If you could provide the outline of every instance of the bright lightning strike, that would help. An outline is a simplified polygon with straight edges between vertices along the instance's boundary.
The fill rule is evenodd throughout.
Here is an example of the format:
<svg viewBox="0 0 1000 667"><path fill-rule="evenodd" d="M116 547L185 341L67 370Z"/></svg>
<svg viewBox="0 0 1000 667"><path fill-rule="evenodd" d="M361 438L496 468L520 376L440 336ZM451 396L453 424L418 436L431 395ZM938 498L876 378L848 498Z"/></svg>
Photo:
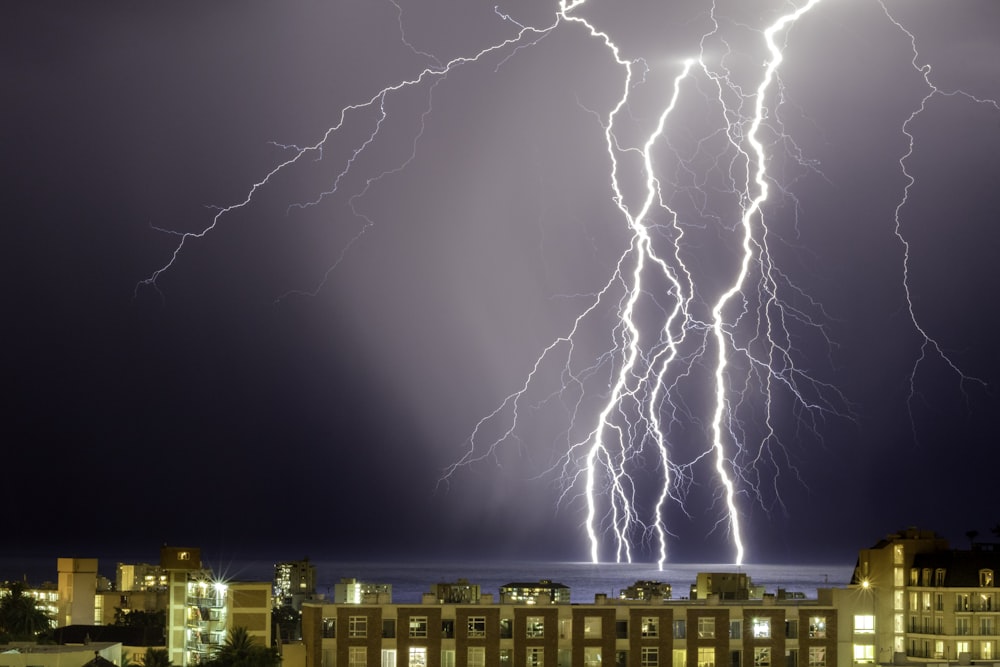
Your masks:
<svg viewBox="0 0 1000 667"><path fill-rule="evenodd" d="M384 87L360 102L343 107L335 123L311 146L280 146L290 155L259 178L239 201L219 208L201 231L182 233L167 262L136 286L154 288L188 245L214 231L228 215L251 205L278 175L312 159L342 159L330 186L314 198L289 204L288 211L307 209L341 195L364 224L313 288L297 293L314 294L326 284L348 250L377 222L355 206L376 184L408 168L417 156L437 89L457 73L470 67L487 76L559 31L579 31L602 47L619 72L613 103L603 110L579 109L592 118L606 153L606 190L617 217L608 223L627 230L628 243L598 291L576 297L583 304L564 333L543 348L521 383L472 428L464 454L442 474L444 484L463 468L499 456L500 449L520 438L524 414L557 404L568 416L558 456L548 470L561 481L561 501L584 506L583 526L591 560L632 561L637 543L650 545L661 568L668 556L668 507L690 513L689 498L696 485L712 485L717 529L730 536L733 562L742 563L745 553L744 504L781 505L777 477L794 470L776 422L792 412L803 429L817 434L828 417L852 418L851 406L837 388L812 376L795 342L806 335L830 345L823 324L826 314L778 265L773 248L781 241L770 222L788 202L799 213L786 178L774 165L783 160L802 172L819 173L783 128L780 112L785 101L781 73L796 24L814 14L821 0L799 0L755 27L719 18L715 4L706 7L698 50L668 65L627 57L628 47L586 14L594 0L562 1L549 23L537 28L496 7L495 18L511 34L467 56L444 60L408 40L403 6L392 0L401 42L424 64L416 75ZM901 229L913 178L907 166L915 147L911 126L933 96L959 96L1000 109L995 101L937 88L917 53L916 40L879 0L887 19L911 39L914 67L923 77L928 93L900 127L910 146L899 162L906 184L895 212L895 234L904 247L903 284L912 324L924 341L911 378L911 401L919 365L933 351L965 382L978 380L963 373L919 322L909 290L909 247ZM344 182L379 142L393 114L395 97L412 91L427 95L407 155L363 177L363 187L345 194ZM342 158L330 158L332 141L364 114L370 122ZM558 377L554 392L547 388L554 368ZM709 242L719 246L709 254L701 251ZM594 332L605 344L595 352ZM731 31L747 44L733 45Z"/></svg>

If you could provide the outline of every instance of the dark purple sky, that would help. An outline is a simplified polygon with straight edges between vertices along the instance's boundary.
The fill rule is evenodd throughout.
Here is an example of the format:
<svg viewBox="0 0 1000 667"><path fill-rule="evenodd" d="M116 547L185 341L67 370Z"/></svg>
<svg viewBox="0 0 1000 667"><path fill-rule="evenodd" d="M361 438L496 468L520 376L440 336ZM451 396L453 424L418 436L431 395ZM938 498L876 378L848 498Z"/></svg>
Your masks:
<svg viewBox="0 0 1000 667"><path fill-rule="evenodd" d="M567 332L592 293L604 286L630 240L623 214L614 206L602 126L623 88L623 70L579 24L567 23L385 97L380 125L379 104L346 112L342 127L317 151L275 174L245 206L219 217L214 230L188 241L154 288L138 284L169 262L182 234L211 226L217 210L246 200L255 183L341 122L342 108L369 102L380 90L517 35L517 26L498 17L491 2L12 2L0 10L5 272L3 441L5 549L114 556L120 545L194 544L233 555L588 559L581 504L542 472L591 427L615 359L598 356L610 349L615 321L607 307L578 334L575 374L597 363L576 427L566 417L577 399L550 394L561 380L559 363L544 363L521 413L521 425L496 456L456 472L446 489L437 478L466 451L471 430L524 383L544 348ZM965 531L996 524L995 479L1000 473L993 419L1000 412L996 266L1000 265L1000 111L966 95L935 94L908 127L915 140L907 168L914 179L899 230L909 244L908 287L921 328L966 375L961 377L923 341L906 308L903 244L893 232L906 181L898 160L908 151L902 125L930 91L913 65L909 40L875 1L823 0L787 36L781 106L771 90L769 120L782 122L787 138L767 134L775 190L765 212L783 296L830 338L801 322L789 324L796 367L846 398L841 411L817 417L776 391L772 422L783 445L749 446L753 484L740 483L739 508L750 562L846 559L885 533L912 524L935 529L959 543ZM664 195L686 226L683 254L704 300L730 279L734 198L726 192L712 134L721 116L706 76L690 82L655 152ZM641 146L667 99L681 59L695 55L709 26L708 2L590 2L580 13L609 34L625 59L643 58L649 69L618 118L621 148ZM1000 4L984 0L886 2L914 39L940 91L1000 100ZM731 559L715 479L697 465L685 512L667 508L672 559L723 562ZM728 46L724 62L749 98L765 55L757 31L791 6L774 2L718 2L719 34L706 41L709 58ZM682 417L670 433L678 462L706 448L711 353L676 385ZM554 21L555 3L500 3L515 22L547 29ZM738 401L741 435L758 443L766 426L759 392ZM621 177L630 207L641 197L641 174L625 152ZM649 449L634 462L637 479L656 475ZM642 316L671 298L653 289Z"/></svg>

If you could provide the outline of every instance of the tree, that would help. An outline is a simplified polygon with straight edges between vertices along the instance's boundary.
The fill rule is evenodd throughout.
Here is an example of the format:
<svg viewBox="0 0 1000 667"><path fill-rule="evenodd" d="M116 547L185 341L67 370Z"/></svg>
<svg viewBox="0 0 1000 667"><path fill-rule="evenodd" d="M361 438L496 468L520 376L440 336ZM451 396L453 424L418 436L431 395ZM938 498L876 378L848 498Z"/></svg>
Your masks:
<svg viewBox="0 0 1000 667"><path fill-rule="evenodd" d="M245 627L236 627L231 630L225 642L206 663L212 667L279 667L281 660L281 654L273 647L265 647L255 642Z"/></svg>
<svg viewBox="0 0 1000 667"><path fill-rule="evenodd" d="M169 657L169 653L167 649L154 648L150 647L146 651L141 660L143 667L173 667L172 662Z"/></svg>
<svg viewBox="0 0 1000 667"><path fill-rule="evenodd" d="M35 599L25 594L25 585L21 582L14 582L9 585L9 593L0 599L0 635L8 640L19 641L25 641L36 640L41 632L51 629L51 622L49 616L42 610L37 607Z"/></svg>

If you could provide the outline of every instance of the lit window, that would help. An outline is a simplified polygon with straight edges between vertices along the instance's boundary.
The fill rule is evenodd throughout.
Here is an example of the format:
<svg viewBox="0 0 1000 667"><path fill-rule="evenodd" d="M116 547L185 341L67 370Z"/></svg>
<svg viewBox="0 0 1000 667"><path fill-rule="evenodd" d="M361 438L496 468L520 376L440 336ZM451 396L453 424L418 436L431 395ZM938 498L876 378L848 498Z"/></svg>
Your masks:
<svg viewBox="0 0 1000 667"><path fill-rule="evenodd" d="M752 634L753 638L764 639L771 637L771 620L767 618L752 618Z"/></svg>
<svg viewBox="0 0 1000 667"><path fill-rule="evenodd" d="M875 619L873 615L855 615L854 620L854 632L857 633L866 634L873 633L875 628L874 627Z"/></svg>
<svg viewBox="0 0 1000 667"><path fill-rule="evenodd" d="M481 646L472 646L468 648L468 654L467 663L468 667L485 667L485 647Z"/></svg>
<svg viewBox="0 0 1000 667"><path fill-rule="evenodd" d="M990 640L980 641L980 658L984 660L992 660L994 655L994 642Z"/></svg>
<svg viewBox="0 0 1000 667"><path fill-rule="evenodd" d="M659 656L658 647L642 647L640 657L640 667L659 667Z"/></svg>
<svg viewBox="0 0 1000 667"><path fill-rule="evenodd" d="M703 639L711 639L715 637L715 619L711 617L700 617L698 620L698 638ZM701 663L700 657L698 662Z"/></svg>
<svg viewBox="0 0 1000 667"><path fill-rule="evenodd" d="M542 647L528 647L526 655L526 667L544 667L543 659L544 651Z"/></svg>
<svg viewBox="0 0 1000 667"><path fill-rule="evenodd" d="M409 652L409 660L408 667L426 667L427 663L427 647L410 647Z"/></svg>
<svg viewBox="0 0 1000 667"><path fill-rule="evenodd" d="M857 663L874 663L874 645L870 644L854 644L853 648L854 662Z"/></svg>
<svg viewBox="0 0 1000 667"><path fill-rule="evenodd" d="M363 616L350 616L349 621L348 636L352 638L367 638L367 617Z"/></svg>
<svg viewBox="0 0 1000 667"><path fill-rule="evenodd" d="M468 619L468 637L473 638L482 638L486 636L486 619L482 616L470 616Z"/></svg>
<svg viewBox="0 0 1000 667"><path fill-rule="evenodd" d="M809 638L826 638L826 617L818 616L809 618Z"/></svg>
<svg viewBox="0 0 1000 667"><path fill-rule="evenodd" d="M584 647L584 667L601 667L602 661L602 653L600 647Z"/></svg>
<svg viewBox="0 0 1000 667"><path fill-rule="evenodd" d="M957 641L956 644L956 652L959 657L962 653L969 654L971 653L971 641Z"/></svg>
<svg viewBox="0 0 1000 667"><path fill-rule="evenodd" d="M324 617L322 620L322 638L336 638L336 619L332 617Z"/></svg>
<svg viewBox="0 0 1000 667"><path fill-rule="evenodd" d="M808 667L826 667L826 647L817 647L809 647L808 658Z"/></svg>
<svg viewBox="0 0 1000 667"><path fill-rule="evenodd" d="M969 594L958 593L960 594L956 594L956 611L970 611L970 599Z"/></svg>
<svg viewBox="0 0 1000 667"><path fill-rule="evenodd" d="M894 547L893 556L895 565L899 565L904 563L904 548L902 544L895 544Z"/></svg>
<svg viewBox="0 0 1000 667"><path fill-rule="evenodd" d="M979 585L982 587L992 587L994 584L994 578L993 571L989 569L983 569L979 571Z"/></svg>
<svg viewBox="0 0 1000 667"><path fill-rule="evenodd" d="M756 647L754 650L754 663L755 667L770 667L771 663L771 651L770 647Z"/></svg>
<svg viewBox="0 0 1000 667"><path fill-rule="evenodd" d="M416 616L409 619L409 638L426 638L428 621L426 616Z"/></svg>
<svg viewBox="0 0 1000 667"><path fill-rule="evenodd" d="M715 647L698 647L697 664L698 667L715 667Z"/></svg>
<svg viewBox="0 0 1000 667"><path fill-rule="evenodd" d="M544 638L544 621L543 617L537 616L529 616L526 620L526 636L529 638Z"/></svg>
<svg viewBox="0 0 1000 667"><path fill-rule="evenodd" d="M584 638L598 638L602 636L602 619L598 616L584 617Z"/></svg>
<svg viewBox="0 0 1000 667"><path fill-rule="evenodd" d="M642 617L641 624L642 631L641 632L642 637L658 637L658 617Z"/></svg>
<svg viewBox="0 0 1000 667"><path fill-rule="evenodd" d="M367 647L361 647L351 646L349 649L349 667L366 667L367 663Z"/></svg>

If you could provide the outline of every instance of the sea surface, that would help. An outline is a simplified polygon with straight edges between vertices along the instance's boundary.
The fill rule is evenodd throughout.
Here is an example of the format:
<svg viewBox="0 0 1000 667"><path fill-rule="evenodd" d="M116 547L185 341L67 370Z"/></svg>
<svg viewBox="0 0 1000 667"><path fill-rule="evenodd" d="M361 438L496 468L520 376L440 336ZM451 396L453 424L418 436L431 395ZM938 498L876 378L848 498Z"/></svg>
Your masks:
<svg viewBox="0 0 1000 667"><path fill-rule="evenodd" d="M616 598L620 591L639 580L661 581L672 584L674 599L687 597L698 572L746 572L754 584L763 586L767 592L774 593L779 588L814 598L818 588L843 586L849 581L854 565L746 565L739 567L729 564L668 564L661 570L654 564L603 564L535 561L531 562L461 561L447 562L348 562L311 560L317 571L317 592L332 598L333 586L344 578L353 578L363 582L391 584L393 603L419 603L423 594L429 592L436 583L453 582L463 578L497 597L500 586L513 582L533 582L546 579L569 586L573 603L593 603L596 593ZM0 556L0 580L26 580L34 587L45 581L57 582L56 559L20 559ZM274 560L229 560L221 563L206 559L202 562L221 578L239 581L272 581ZM99 559L99 572L114 581L116 561Z"/></svg>

